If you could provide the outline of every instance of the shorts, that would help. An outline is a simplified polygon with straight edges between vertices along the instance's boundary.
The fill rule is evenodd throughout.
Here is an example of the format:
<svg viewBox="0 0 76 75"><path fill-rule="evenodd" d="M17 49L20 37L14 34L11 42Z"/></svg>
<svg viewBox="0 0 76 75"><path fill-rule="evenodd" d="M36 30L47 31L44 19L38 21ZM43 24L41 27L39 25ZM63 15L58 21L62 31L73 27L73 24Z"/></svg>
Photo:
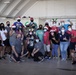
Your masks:
<svg viewBox="0 0 76 75"><path fill-rule="evenodd" d="M30 53L32 53L32 52L34 48L34 46L32 46L28 45L27 48Z"/></svg>
<svg viewBox="0 0 76 75"><path fill-rule="evenodd" d="M48 52L52 51L50 49L50 45L48 45L44 44L44 50Z"/></svg>
<svg viewBox="0 0 76 75"><path fill-rule="evenodd" d="M4 46L10 46L9 39L5 39L7 40L3 41Z"/></svg>
<svg viewBox="0 0 76 75"><path fill-rule="evenodd" d="M34 61L39 61L41 60L37 57L43 57L43 54L40 52L36 52L38 53L34 54Z"/></svg>
<svg viewBox="0 0 76 75"><path fill-rule="evenodd" d="M75 50L75 48L76 42L70 42L69 49L71 50Z"/></svg>
<svg viewBox="0 0 76 75"><path fill-rule="evenodd" d="M20 61L20 59L21 53L18 53L18 57L16 57L16 56L13 52L13 57L16 61Z"/></svg>

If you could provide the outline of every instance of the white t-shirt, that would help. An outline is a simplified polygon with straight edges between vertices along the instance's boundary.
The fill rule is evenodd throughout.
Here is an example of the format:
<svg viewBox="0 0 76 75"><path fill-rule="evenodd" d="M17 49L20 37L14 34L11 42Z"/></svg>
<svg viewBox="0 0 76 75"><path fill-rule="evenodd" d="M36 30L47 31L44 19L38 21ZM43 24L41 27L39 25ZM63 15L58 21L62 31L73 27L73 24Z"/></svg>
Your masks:
<svg viewBox="0 0 76 75"><path fill-rule="evenodd" d="M1 31L0 29L0 34L3 41L5 41L7 38L5 34L6 32L7 34L7 30L6 29Z"/></svg>

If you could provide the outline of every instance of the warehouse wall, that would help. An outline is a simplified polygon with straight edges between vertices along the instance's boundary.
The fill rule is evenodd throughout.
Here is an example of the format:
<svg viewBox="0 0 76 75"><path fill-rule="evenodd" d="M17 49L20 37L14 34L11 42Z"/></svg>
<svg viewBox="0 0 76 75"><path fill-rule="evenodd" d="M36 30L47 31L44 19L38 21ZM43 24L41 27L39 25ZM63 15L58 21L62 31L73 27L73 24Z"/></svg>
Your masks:
<svg viewBox="0 0 76 75"><path fill-rule="evenodd" d="M66 17L71 16L69 17L73 16L71 17L76 17L76 0L49 0L47 1L38 1L24 13L23 16L26 15L27 16L40 17L57 17L61 18L62 17Z"/></svg>

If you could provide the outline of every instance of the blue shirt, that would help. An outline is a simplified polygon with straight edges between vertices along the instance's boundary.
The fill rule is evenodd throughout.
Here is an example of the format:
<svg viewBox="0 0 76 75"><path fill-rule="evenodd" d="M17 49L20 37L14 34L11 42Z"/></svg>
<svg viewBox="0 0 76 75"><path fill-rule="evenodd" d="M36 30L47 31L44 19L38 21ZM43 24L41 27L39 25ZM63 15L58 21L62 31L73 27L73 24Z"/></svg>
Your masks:
<svg viewBox="0 0 76 75"><path fill-rule="evenodd" d="M65 31L69 30L68 29L68 26L71 24L64 24L63 27L65 27ZM59 28L61 31L62 26L60 26Z"/></svg>
<svg viewBox="0 0 76 75"><path fill-rule="evenodd" d="M18 29L23 27L23 24L20 22L14 22L16 23L12 24L16 26L16 30L18 30Z"/></svg>
<svg viewBox="0 0 76 75"><path fill-rule="evenodd" d="M66 32L68 29L69 24L64 24L65 30Z"/></svg>

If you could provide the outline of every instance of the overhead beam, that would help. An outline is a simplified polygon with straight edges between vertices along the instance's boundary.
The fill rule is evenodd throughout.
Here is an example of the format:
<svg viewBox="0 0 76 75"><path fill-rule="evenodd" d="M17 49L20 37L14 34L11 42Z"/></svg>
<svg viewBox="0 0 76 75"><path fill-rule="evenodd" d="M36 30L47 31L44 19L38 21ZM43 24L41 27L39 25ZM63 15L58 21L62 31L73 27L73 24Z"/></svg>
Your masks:
<svg viewBox="0 0 76 75"><path fill-rule="evenodd" d="M7 16L8 16L11 11L18 5L21 0L14 0L10 6L9 4L9 8L8 6L7 11L6 9L2 15Z"/></svg>
<svg viewBox="0 0 76 75"><path fill-rule="evenodd" d="M22 11L20 11L15 15L17 16L21 15L22 16L31 6L37 2L36 0L32 0L34 1L30 0L30 2L27 3L21 10Z"/></svg>
<svg viewBox="0 0 76 75"><path fill-rule="evenodd" d="M0 15L3 16L5 16L3 14L9 6L9 4L10 6L13 1L14 0L10 0L10 3L4 3L4 0L2 0L1 5L2 3L2 7L0 6L1 7L0 11ZM2 9L2 10L1 11L1 9Z"/></svg>
<svg viewBox="0 0 76 75"><path fill-rule="evenodd" d="M6 6L8 4L5 4L1 3L0 6L0 15L2 11Z"/></svg>
<svg viewBox="0 0 76 75"><path fill-rule="evenodd" d="M11 10L7 16L10 17L10 16L15 10L15 9L19 7L24 0L22 0Z"/></svg>
<svg viewBox="0 0 76 75"><path fill-rule="evenodd" d="M25 2L20 5L17 9L18 10L14 10L16 11L12 14L12 17L15 17L22 16L26 10L30 8L36 1L36 0L31 1L33 0L26 0Z"/></svg>
<svg viewBox="0 0 76 75"><path fill-rule="evenodd" d="M13 12L13 13L9 16L16 17L16 15L20 10L21 12L21 9L31 0L24 0Z"/></svg>

